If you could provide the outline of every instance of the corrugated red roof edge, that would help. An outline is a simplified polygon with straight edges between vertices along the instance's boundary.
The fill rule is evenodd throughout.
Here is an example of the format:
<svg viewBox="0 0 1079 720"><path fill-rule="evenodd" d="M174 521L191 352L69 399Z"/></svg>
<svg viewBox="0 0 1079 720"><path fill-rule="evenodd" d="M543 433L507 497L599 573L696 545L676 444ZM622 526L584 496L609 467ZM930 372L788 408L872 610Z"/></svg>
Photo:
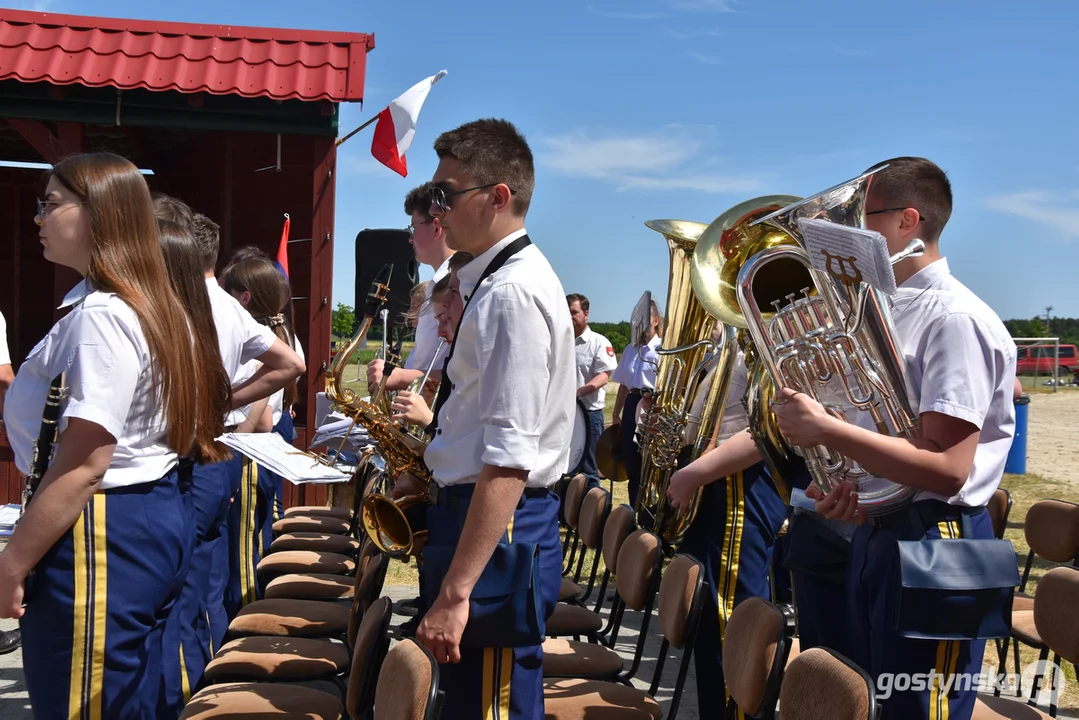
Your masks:
<svg viewBox="0 0 1079 720"><path fill-rule="evenodd" d="M173 79L122 81L105 73L105 79L89 83L82 72L70 72L67 77L22 77L18 69L24 62L0 63L0 67L16 68L7 72L0 70L0 79L12 78L34 82L47 79L58 84L81 82L92 86L109 85L122 88L141 87L153 90L203 91L218 94L238 94L249 97L264 96L277 99L328 100L336 102L362 100L366 65L365 54L375 48L374 33L356 33L218 25L81 16L0 8L0 23L12 27L23 25L46 29L68 28L72 30L162 36L163 41L177 37L187 37L197 41L215 39L238 41L346 46L349 57L344 86L333 87L327 77L313 84L314 76L301 81L293 76L293 88L270 87L269 76L265 87L250 89L254 78L249 74L244 77L247 89L235 84L226 87L220 76L216 76L216 86L205 84L180 83ZM10 40L0 43L0 53L14 47ZM306 67L304 71L309 75L317 75L321 68ZM234 57L219 64L222 69L234 64ZM272 51L267 62L275 65ZM331 73L341 72L328 63ZM295 53L286 53L293 56L289 64L295 64ZM101 68L97 66L97 77L102 78ZM266 57L258 59L260 64L266 64ZM256 63L245 63L248 67L255 68ZM271 79L279 81L283 78L275 75ZM213 59L212 45L208 55Z"/></svg>

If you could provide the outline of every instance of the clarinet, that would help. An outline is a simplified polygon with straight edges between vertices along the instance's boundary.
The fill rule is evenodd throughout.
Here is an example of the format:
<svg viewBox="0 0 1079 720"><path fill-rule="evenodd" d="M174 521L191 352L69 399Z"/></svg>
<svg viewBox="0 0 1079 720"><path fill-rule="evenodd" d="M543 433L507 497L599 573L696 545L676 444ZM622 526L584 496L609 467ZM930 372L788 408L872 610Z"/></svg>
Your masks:
<svg viewBox="0 0 1079 720"><path fill-rule="evenodd" d="M52 460L58 435L59 421L62 403L66 394L65 383L65 374L61 373L52 382L47 396L38 438L34 450L31 466L27 475L23 496L22 508L24 512L37 489Z"/></svg>

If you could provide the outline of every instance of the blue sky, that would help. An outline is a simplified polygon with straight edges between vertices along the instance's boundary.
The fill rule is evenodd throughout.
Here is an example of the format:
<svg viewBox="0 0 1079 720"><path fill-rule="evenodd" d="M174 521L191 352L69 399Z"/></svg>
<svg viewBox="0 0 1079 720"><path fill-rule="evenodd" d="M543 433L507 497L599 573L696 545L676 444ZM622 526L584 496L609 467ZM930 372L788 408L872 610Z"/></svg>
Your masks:
<svg viewBox="0 0 1079 720"><path fill-rule="evenodd" d="M407 191L430 177L437 162L430 145L440 132L481 116L507 117L527 135L537 160L537 186L527 224L532 237L549 257L567 291L589 295L595 322L625 319L644 289L664 300L669 262L663 238L642 224L652 218L673 218L708 222L741 200L768 194L808 195L855 175L879 160L898 155L923 155L943 166L952 180L956 207L941 242L954 273L1005 318L1045 315L1079 317L1079 136L1076 132L1079 6L1064 0L1015 2L724 0L599 0L576 2L253 2L159 2L46 0L31 7L59 12L222 24L373 32L377 46L368 56L366 104L343 107L342 134L371 117L412 84L444 68L450 71L427 98L408 160L410 175L403 179L370 157L371 127L339 148L334 300L353 304L354 235L363 228L406 226L401 200Z"/></svg>

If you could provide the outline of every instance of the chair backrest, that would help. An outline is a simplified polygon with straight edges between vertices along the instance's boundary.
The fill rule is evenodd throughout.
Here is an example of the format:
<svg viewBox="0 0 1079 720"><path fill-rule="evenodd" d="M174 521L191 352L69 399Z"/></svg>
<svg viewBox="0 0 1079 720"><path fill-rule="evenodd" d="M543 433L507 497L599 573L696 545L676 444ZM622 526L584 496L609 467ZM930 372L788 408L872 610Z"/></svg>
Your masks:
<svg viewBox="0 0 1079 720"><path fill-rule="evenodd" d="M616 590L628 609L640 611L644 609L650 598L650 592L653 588L654 575L660 550L660 540L657 536L644 530L637 530L628 536L618 552L618 565L620 569L616 578Z"/></svg>
<svg viewBox="0 0 1079 720"><path fill-rule="evenodd" d="M990 516L994 532L994 536L998 539L1003 539L1012 506L1012 500L1009 492L1003 488L997 488L990 500L987 506L987 510Z"/></svg>
<svg viewBox="0 0 1079 720"><path fill-rule="evenodd" d="M874 720L877 711L873 682L863 670L842 656L827 649L818 647L810 649L798 655L786 668L782 683L780 699L780 709L782 720L817 720L822 717L831 720Z"/></svg>
<svg viewBox="0 0 1079 720"><path fill-rule="evenodd" d="M564 500L565 504L564 509L564 516L568 527L572 529L577 529L582 501L587 483L587 479L583 474L579 474L570 480L566 492Z"/></svg>
<svg viewBox="0 0 1079 720"><path fill-rule="evenodd" d="M1038 633L1047 646L1062 657L1074 664L1079 662L1079 624L1075 619L1075 611L1079 604L1079 569L1068 567L1057 567L1045 574L1038 583L1034 603L1034 621Z"/></svg>
<svg viewBox="0 0 1079 720"><path fill-rule="evenodd" d="M398 643L391 648L383 662L376 686L374 716L380 720L436 720L441 708L441 694L438 690L438 666L430 652L410 638Z"/></svg>
<svg viewBox="0 0 1079 720"><path fill-rule="evenodd" d="M758 715L773 706L778 697L779 683L788 650L785 635L786 622L781 610L759 597L750 597L737 606L727 622L722 649L724 673L728 691L732 700L748 715Z"/></svg>
<svg viewBox="0 0 1079 720"><path fill-rule="evenodd" d="M1060 563L1067 562L1073 559L1079 546L1079 505L1055 499L1044 499L1030 506L1024 521L1024 532L1027 543L1033 553L1047 560Z"/></svg>
<svg viewBox="0 0 1079 720"><path fill-rule="evenodd" d="M353 657L349 675L349 681L347 693L347 705L349 717L354 718L368 717L373 707L379 669L389 648L388 631L392 616L392 601L387 597L381 597L372 604L364 615L353 642Z"/></svg>
<svg viewBox="0 0 1079 720"><path fill-rule="evenodd" d="M388 567L388 561L385 555L379 553L371 561L367 563L363 573L357 575L347 636L349 643L353 645L362 620L369 609L381 593L382 588Z"/></svg>
<svg viewBox="0 0 1079 720"><path fill-rule="evenodd" d="M610 496L606 490L597 487L589 490L581 504L579 515L578 530L582 542L587 549L598 550L601 546L605 522L610 511Z"/></svg>
<svg viewBox="0 0 1079 720"><path fill-rule="evenodd" d="M693 615L699 612L699 598L702 585L702 564L691 556L679 554L667 565L660 583L658 606L660 632L669 644L679 649L684 649L696 619Z"/></svg>
<svg viewBox="0 0 1079 720"><path fill-rule="evenodd" d="M633 509L626 503L612 509L604 526L602 541L602 554L607 571L611 573L617 573L617 559L622 546L627 537L632 533L635 527L635 519Z"/></svg>

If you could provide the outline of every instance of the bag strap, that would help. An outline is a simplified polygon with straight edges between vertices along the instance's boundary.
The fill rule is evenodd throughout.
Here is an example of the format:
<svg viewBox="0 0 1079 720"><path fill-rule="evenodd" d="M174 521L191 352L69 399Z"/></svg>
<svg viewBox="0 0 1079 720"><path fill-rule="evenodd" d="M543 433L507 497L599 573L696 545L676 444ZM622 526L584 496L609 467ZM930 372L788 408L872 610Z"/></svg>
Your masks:
<svg viewBox="0 0 1079 720"><path fill-rule="evenodd" d="M453 385L449 382L448 367L454 353L459 333L460 326L471 300L482 283L490 276L502 267L511 257L532 244L527 234L518 238L502 249L491 261L480 276L472 293L466 301L454 332L454 339L444 361L441 380L433 408L433 420L426 430L427 436L434 436L439 422L439 413L449 396Z"/></svg>

